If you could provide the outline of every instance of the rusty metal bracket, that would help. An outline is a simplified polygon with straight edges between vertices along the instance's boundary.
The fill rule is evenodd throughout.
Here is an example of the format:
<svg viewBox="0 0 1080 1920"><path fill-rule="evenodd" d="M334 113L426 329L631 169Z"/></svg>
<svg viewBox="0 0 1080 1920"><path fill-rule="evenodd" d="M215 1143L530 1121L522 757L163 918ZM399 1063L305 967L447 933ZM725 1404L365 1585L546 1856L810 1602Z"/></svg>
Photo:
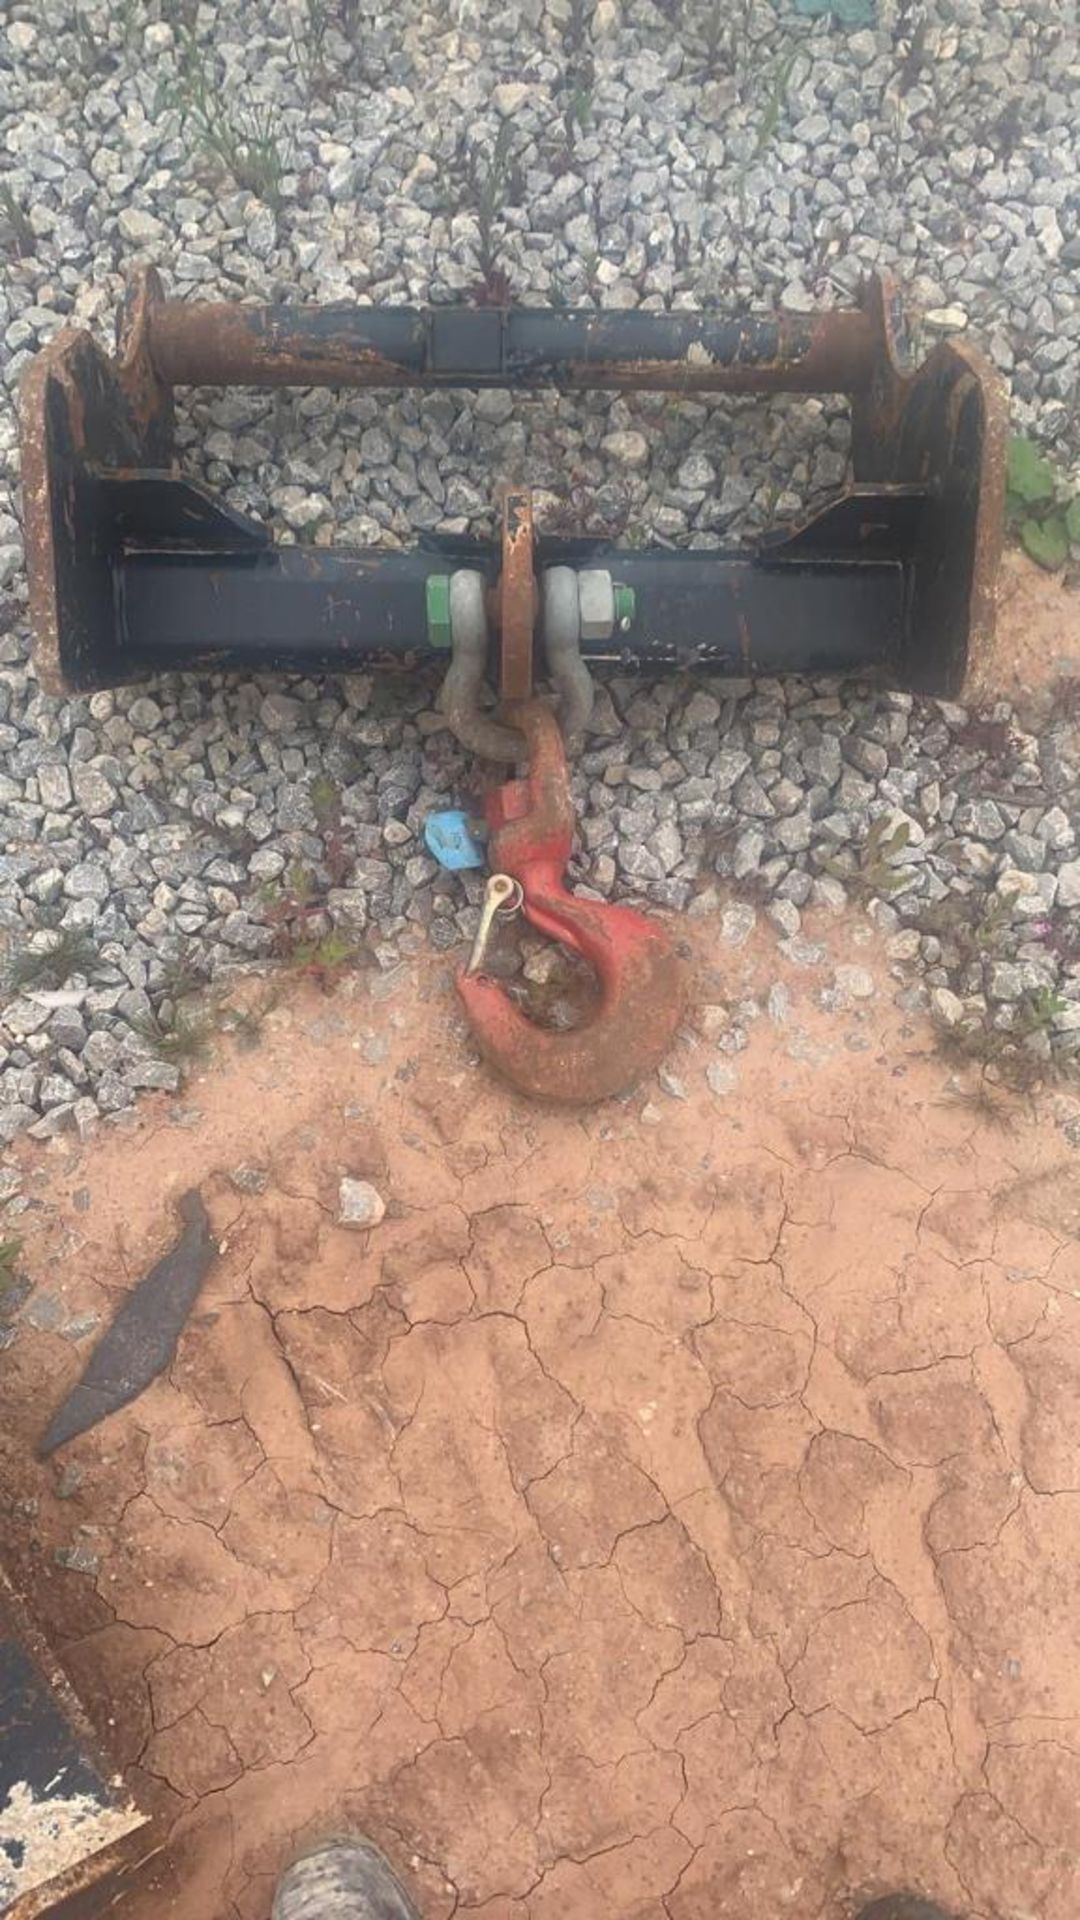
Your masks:
<svg viewBox="0 0 1080 1920"><path fill-rule="evenodd" d="M50 692L90 689L176 668L325 670L446 660L450 579L471 570L502 622L489 620L480 675L515 699L530 687L529 654L545 669L543 573L553 568L608 572L633 613L580 628L580 662L657 671L688 665L723 674L866 671L929 692L956 696L989 647L1003 514L1005 412L1002 385L975 347L946 340L917 368L908 360L899 299L886 278L869 281L857 309L736 319L698 313L226 306L165 300L154 273L134 281L122 318L118 355L109 359L85 331L61 332L30 365L21 395L25 526L37 671ZM173 463L172 386L232 381L261 385L593 387L687 394L834 391L851 395L853 482L815 515L746 546L713 551L621 550L598 540L537 540L527 528L521 490L509 494L502 552L490 543L431 536L411 552L273 546L266 530L178 474ZM570 704L579 725L585 688L577 683Z"/></svg>
<svg viewBox="0 0 1080 1920"><path fill-rule="evenodd" d="M516 719L528 745L527 777L493 788L486 802L492 867L520 883L525 916L539 931L571 948L594 968L600 988L599 1006L584 1024L562 1033L541 1029L524 1015L493 981L468 968L458 976L457 988L483 1056L509 1083L533 1098L587 1105L632 1088L663 1059L681 1016L685 992L682 968L670 937L658 923L630 909L573 896L562 879L571 850L574 820L566 761L557 720L549 707L535 699L517 710Z"/></svg>
<svg viewBox="0 0 1080 1920"><path fill-rule="evenodd" d="M503 498L501 570L497 593L500 646L499 692L504 705L525 701L533 693L533 641L539 594L534 572L534 521L531 492L528 488L507 488Z"/></svg>

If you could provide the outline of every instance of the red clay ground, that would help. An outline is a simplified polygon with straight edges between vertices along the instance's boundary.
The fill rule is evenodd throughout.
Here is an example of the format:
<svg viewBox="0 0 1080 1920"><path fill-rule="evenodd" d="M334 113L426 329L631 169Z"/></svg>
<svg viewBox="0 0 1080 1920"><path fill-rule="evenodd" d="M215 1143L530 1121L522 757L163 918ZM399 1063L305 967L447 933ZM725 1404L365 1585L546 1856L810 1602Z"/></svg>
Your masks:
<svg viewBox="0 0 1080 1920"><path fill-rule="evenodd" d="M2 1476L17 1570L101 1729L163 1821L163 1843L107 1910L122 1920L267 1920L275 1871L303 1838L360 1823L386 1845L434 1920L779 1920L828 1920L900 1882L983 1920L1073 1920L1080 1909L1080 1188L1077 1153L1049 1112L1001 1131L953 1096L927 1032L895 1011L888 972L842 923L826 964L793 967L763 934L736 950L698 921L697 1023L672 1056L686 1098L652 1091L577 1117L525 1107L472 1062L437 962L326 998L303 993L268 1019L262 1040L90 1147L39 1158L26 1256L39 1304L6 1360L7 1437ZM222 1249L168 1379L43 1467L27 1461L32 1441L82 1363L88 1312L102 1318L176 1232L169 1198L197 1182L207 1198ZM739 1056L717 1054L709 1002L738 996L786 983ZM389 1201L387 1218L367 1235L334 1224L341 1174L371 1178ZM868 963L879 990L850 979L831 1014L816 1005L835 960ZM238 1166L265 1170L264 1191L237 1191ZM731 1066L733 1091L711 1092L705 1066Z"/></svg>

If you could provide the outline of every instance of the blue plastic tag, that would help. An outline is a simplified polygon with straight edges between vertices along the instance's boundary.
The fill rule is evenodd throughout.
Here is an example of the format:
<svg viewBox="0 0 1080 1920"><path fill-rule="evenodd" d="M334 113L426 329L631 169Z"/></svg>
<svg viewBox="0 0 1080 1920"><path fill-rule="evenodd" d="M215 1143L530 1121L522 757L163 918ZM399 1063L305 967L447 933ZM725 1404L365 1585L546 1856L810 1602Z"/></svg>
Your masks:
<svg viewBox="0 0 1080 1920"><path fill-rule="evenodd" d="M424 841L429 851L444 869L451 871L480 868L485 865L485 855L472 833L467 816L462 810L449 809L429 814L424 825Z"/></svg>

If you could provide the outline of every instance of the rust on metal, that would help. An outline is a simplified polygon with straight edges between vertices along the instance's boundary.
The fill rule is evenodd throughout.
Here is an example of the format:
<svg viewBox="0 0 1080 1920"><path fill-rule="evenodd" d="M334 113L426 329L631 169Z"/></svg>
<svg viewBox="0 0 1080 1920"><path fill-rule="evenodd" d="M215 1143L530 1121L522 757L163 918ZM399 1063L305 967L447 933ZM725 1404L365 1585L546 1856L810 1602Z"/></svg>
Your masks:
<svg viewBox="0 0 1080 1920"><path fill-rule="evenodd" d="M572 390L593 387L619 391L650 390L688 395L697 393L758 394L783 391L857 393L871 384L879 340L870 316L858 310L839 310L819 315L795 329L785 326L786 315L777 322L775 352L767 359L748 352L744 358L737 348L731 360L712 362L705 349L695 353L693 344L681 360L582 361L565 363L559 370L558 383Z"/></svg>
<svg viewBox="0 0 1080 1920"><path fill-rule="evenodd" d="M538 607L538 592L534 569L534 521L531 494L528 488L507 488L503 498L501 572L497 590L500 661L499 692L504 705L528 700L533 690L533 640Z"/></svg>
<svg viewBox="0 0 1080 1920"><path fill-rule="evenodd" d="M388 357L355 333L334 328L333 309L307 309L311 332L286 331L268 321L266 310L229 303L164 301L148 312L148 350L158 376L170 385L339 386L405 386L418 384L414 370Z"/></svg>
<svg viewBox="0 0 1080 1920"><path fill-rule="evenodd" d="M275 568L292 596L267 612L265 659L354 659L386 648L399 659L428 633L422 595L401 572L378 578L372 559L312 549L310 594L280 561L266 529L244 520L176 473L172 430L172 382L230 380L267 384L657 388L671 393L836 390L851 392L854 483L836 498L828 525L803 543L815 568L851 571L850 625L868 621L858 545L882 563L891 530L903 581L892 656L905 685L955 698L970 672L982 673L993 629L994 583L1001 543L1005 415L1001 383L976 349L949 340L916 367L909 357L899 296L886 275L870 279L855 310L728 319L714 314L529 309L231 306L167 302L149 269L132 282L111 360L84 331L67 330L41 351L23 379L22 418L26 540L36 661L43 686L55 694L118 684L166 660L190 664L212 631L217 657L258 659L257 637L246 631L243 650L206 589L219 553L225 584L242 616L249 558L261 548L260 591ZM530 692L529 654L538 623L522 511L505 530L504 581L492 590L493 556L463 546L451 576L474 578L478 597L460 645L456 618L447 698L477 751L516 762L517 736L482 710L495 627L506 623L504 700L512 703ZM745 594L763 596L791 548L790 529L782 545L763 537L752 556L717 559L717 577L739 579ZM649 569L627 653L650 658L668 576ZM732 602L722 593L714 661L724 672L749 663L751 614L732 632ZM150 595L180 550L170 577L184 586L182 617L173 605L167 646ZM879 497L875 540L842 509L869 490ZM380 609L369 636L359 578L367 572ZM926 510L899 511L895 495L921 488ZM339 578L353 613L341 614L336 595Z"/></svg>
<svg viewBox="0 0 1080 1920"><path fill-rule="evenodd" d="M1004 537L1005 471L1008 402L1004 382L982 352L965 341L943 340L920 366L914 366L908 354L901 299L890 275L872 277L862 297L882 345L870 388L853 399L852 450L855 480L877 484L930 483L934 503L924 520L921 557L909 619L911 644L904 662L908 685L954 699L987 683L996 617L996 586Z"/></svg>
<svg viewBox="0 0 1080 1920"><path fill-rule="evenodd" d="M72 418L81 417L78 387L71 373L70 359L74 343L81 338L89 343L89 336L65 329L38 353L22 375L19 400L23 513L23 538L29 585L29 609L33 638L35 672L45 692L56 697L70 690L61 662L59 609L54 532L53 478L48 457L46 408L50 384L57 381L66 393ZM74 498L55 503L73 535Z"/></svg>
<svg viewBox="0 0 1080 1920"><path fill-rule="evenodd" d="M659 924L627 908L577 897L567 891L562 877L571 851L574 820L566 761L556 717L544 703L533 699L515 711L515 722L526 737L529 756L527 778L497 787L487 798L491 865L521 883L525 916L542 934L571 948L591 965L598 977L599 999L595 1012L580 1027L557 1033L539 1028L516 1007L497 984L480 973L462 972L456 984L482 1054L491 1066L521 1092L533 1098L578 1105L595 1103L632 1087L657 1066L672 1041L686 997L683 970L669 936Z"/></svg>
<svg viewBox="0 0 1080 1920"><path fill-rule="evenodd" d="M973 555L967 606L967 647L963 673L957 683L956 692L978 693L983 687L989 688L991 658L996 618L996 590L1004 538L1008 420L1008 396L1003 378L978 349L963 342L948 341L936 350L964 366L963 393L965 404L980 408L982 453L978 484L978 501L973 538Z"/></svg>
<svg viewBox="0 0 1080 1920"><path fill-rule="evenodd" d="M863 392L869 388L882 353L882 314L868 307L728 320L716 316L685 314L508 311L407 308L279 307L162 300L157 290L146 302L138 333L140 351L163 384L329 385L367 387L502 385L733 394L787 391Z"/></svg>
<svg viewBox="0 0 1080 1920"><path fill-rule="evenodd" d="M116 373L126 397L131 417L162 442L165 450L171 445L173 426L172 386L155 368L151 357L149 334L152 314L165 302L160 276L152 266L136 270L129 280L117 319Z"/></svg>

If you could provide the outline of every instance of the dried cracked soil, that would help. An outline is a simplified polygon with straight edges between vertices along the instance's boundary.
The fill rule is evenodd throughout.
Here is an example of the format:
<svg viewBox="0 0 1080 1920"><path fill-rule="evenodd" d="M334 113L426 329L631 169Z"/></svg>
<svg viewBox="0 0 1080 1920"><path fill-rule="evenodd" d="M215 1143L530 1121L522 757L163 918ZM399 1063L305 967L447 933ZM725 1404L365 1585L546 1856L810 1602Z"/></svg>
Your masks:
<svg viewBox="0 0 1080 1920"><path fill-rule="evenodd" d="M275 1873L304 1839L361 1824L389 1850L431 1920L829 1920L899 1883L978 1920L1073 1920L1080 1907L1080 1412L1080 1205L1076 1152L1050 1117L1020 1113L1006 1132L954 1097L927 1031L898 1012L879 957L875 997L828 1016L815 1003L822 975L791 967L761 935L735 954L697 924L698 999L782 979L792 995L787 1022L758 1021L730 1096L714 1097L703 1074L714 1049L688 1030L672 1058L686 1098L653 1093L578 1116L528 1108L471 1061L441 963L326 998L301 990L267 1020L260 1045L195 1076L181 1102L149 1104L127 1130L30 1158L26 1262L49 1303L7 1353L3 1489L16 1573L104 1737L158 1821L157 1845L106 1909L119 1920L267 1920ZM208 1202L221 1250L169 1372L136 1402L41 1466L30 1450L87 1352L86 1315L103 1318L174 1235L173 1199L196 1183ZM335 1224L341 1175L373 1180L389 1211L367 1234ZM229 1176L241 1162L266 1172L263 1191L238 1191ZM851 959L852 926L831 931L834 959Z"/></svg>

